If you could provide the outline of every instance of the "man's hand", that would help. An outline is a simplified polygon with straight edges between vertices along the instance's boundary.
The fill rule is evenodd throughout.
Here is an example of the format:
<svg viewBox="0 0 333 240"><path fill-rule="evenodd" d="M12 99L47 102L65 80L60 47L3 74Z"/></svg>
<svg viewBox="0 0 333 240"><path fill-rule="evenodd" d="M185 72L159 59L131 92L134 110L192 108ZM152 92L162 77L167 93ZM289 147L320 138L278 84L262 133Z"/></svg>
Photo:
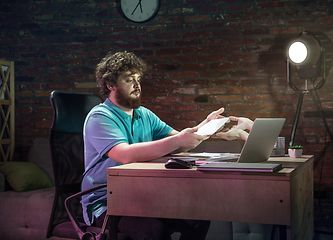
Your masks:
<svg viewBox="0 0 333 240"><path fill-rule="evenodd" d="M231 128L231 129L225 132L222 132L216 133L216 136L220 137L229 141L239 139L243 139L245 141L247 140L248 134L248 133L241 129L238 129L234 127Z"/></svg>
<svg viewBox="0 0 333 240"><path fill-rule="evenodd" d="M198 127L193 127L195 128L187 128L183 130L177 134L177 139L179 143L180 148L179 150L183 151L187 151L194 148L200 144L203 141L209 138L209 137L195 134L195 133L198 129Z"/></svg>
<svg viewBox="0 0 333 240"><path fill-rule="evenodd" d="M244 117L239 117L231 116L228 118L232 121L237 121L237 125L235 125L230 129L227 131L217 133L216 136L220 137L229 141L231 140L242 139L245 141L247 140L249 134L245 131L248 131L252 129L253 123L254 122L249 119Z"/></svg>
<svg viewBox="0 0 333 240"><path fill-rule="evenodd" d="M235 127L236 129L247 130L251 130L251 129L253 125L253 121L250 120L250 119L243 117L239 117L231 116L228 118L232 121L237 121L237 125Z"/></svg>
<svg viewBox="0 0 333 240"><path fill-rule="evenodd" d="M199 128L210 121L214 119L222 118L224 116L219 115L222 114L224 112L224 108L223 107L219 109L215 111L214 111L207 116L205 120L200 123L197 127Z"/></svg>

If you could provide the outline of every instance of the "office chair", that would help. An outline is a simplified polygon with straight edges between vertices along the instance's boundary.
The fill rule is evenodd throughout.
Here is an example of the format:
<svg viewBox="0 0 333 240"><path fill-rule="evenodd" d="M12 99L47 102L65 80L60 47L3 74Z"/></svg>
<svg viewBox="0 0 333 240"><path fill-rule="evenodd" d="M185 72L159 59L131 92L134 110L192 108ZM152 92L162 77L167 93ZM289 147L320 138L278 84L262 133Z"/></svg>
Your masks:
<svg viewBox="0 0 333 240"><path fill-rule="evenodd" d="M86 116L93 107L103 102L103 99L98 95L87 93L72 93L57 91L53 91L50 95L50 101L53 112L53 119L49 137L49 141L54 174L55 190L55 195L47 233L47 238L54 236L63 238L82 239L104 239L107 233L106 228L108 217L106 217L102 229L85 225L83 220L82 209L80 202L81 196L97 190L106 186L106 184L81 192L81 181L84 170L84 155L83 126ZM118 234L119 239L127 239L122 234Z"/></svg>

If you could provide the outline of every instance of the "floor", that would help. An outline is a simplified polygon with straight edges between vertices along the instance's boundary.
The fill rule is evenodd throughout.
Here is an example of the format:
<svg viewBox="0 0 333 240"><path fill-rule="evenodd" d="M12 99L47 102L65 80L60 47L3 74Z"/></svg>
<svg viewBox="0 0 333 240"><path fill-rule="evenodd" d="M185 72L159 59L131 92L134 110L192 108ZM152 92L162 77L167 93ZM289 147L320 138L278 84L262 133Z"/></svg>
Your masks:
<svg viewBox="0 0 333 240"><path fill-rule="evenodd" d="M330 193L323 199L319 199L315 198L314 201L314 221L315 235L313 239L314 240L332 240L333 238L333 204L332 193Z"/></svg>
<svg viewBox="0 0 333 240"><path fill-rule="evenodd" d="M325 221L320 220L316 221L315 219L315 232L313 240L332 240L333 238L333 223L332 219L325 219Z"/></svg>

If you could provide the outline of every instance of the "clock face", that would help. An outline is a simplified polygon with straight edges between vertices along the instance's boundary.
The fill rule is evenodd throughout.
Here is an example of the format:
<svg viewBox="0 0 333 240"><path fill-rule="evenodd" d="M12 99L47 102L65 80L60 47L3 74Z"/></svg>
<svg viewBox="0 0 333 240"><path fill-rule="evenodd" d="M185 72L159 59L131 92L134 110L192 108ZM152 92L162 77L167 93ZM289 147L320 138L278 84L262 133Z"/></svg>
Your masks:
<svg viewBox="0 0 333 240"><path fill-rule="evenodd" d="M159 10L160 6L160 0L119 0L118 3L118 9L124 18L125 17L127 20L140 23L149 21L150 20L156 16Z"/></svg>

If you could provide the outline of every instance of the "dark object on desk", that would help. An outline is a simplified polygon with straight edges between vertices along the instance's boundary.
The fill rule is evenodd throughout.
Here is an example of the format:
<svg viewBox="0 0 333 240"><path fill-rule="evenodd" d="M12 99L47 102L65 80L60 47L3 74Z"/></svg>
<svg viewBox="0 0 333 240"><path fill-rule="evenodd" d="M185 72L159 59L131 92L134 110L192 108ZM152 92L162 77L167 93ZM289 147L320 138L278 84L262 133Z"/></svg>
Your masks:
<svg viewBox="0 0 333 240"><path fill-rule="evenodd" d="M229 171L250 172L273 172L278 171L282 169L282 164L268 163L245 163L225 162L219 162L215 163L212 163L202 164L196 168L199 170L206 171L204 170L213 171Z"/></svg>
<svg viewBox="0 0 333 240"><path fill-rule="evenodd" d="M178 159L171 158L173 159L169 159L165 164L165 167L171 169L187 169L192 168L192 165L188 162Z"/></svg>

